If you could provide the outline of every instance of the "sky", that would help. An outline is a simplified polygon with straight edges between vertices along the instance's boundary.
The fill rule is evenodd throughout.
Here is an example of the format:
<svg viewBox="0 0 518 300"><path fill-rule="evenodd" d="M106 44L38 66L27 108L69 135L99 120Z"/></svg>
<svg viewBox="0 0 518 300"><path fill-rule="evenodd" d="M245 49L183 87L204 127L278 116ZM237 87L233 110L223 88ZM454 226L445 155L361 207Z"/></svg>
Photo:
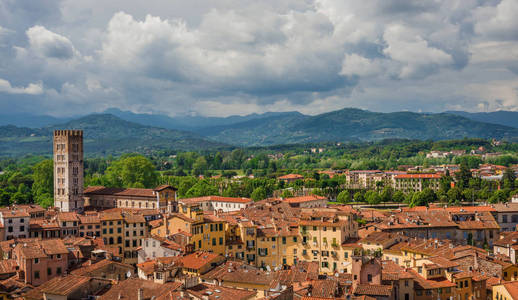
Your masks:
<svg viewBox="0 0 518 300"><path fill-rule="evenodd" d="M366 1L346 0L145 0L0 0L0 113L24 113L66 116L98 112L113 108L141 113L158 113L172 116L183 115L225 116L276 111L297 111L312 115L348 107L384 112L409 110L418 112L518 110L518 0L370 0Z"/></svg>

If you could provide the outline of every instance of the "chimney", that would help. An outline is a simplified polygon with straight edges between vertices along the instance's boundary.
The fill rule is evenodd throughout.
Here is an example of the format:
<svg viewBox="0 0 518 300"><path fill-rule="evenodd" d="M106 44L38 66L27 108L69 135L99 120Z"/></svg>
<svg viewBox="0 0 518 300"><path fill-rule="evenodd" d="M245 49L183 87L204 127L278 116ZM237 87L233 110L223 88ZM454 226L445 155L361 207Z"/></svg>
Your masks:
<svg viewBox="0 0 518 300"><path fill-rule="evenodd" d="M138 290L138 300L144 300L143 297L143 290L144 289L140 288Z"/></svg>

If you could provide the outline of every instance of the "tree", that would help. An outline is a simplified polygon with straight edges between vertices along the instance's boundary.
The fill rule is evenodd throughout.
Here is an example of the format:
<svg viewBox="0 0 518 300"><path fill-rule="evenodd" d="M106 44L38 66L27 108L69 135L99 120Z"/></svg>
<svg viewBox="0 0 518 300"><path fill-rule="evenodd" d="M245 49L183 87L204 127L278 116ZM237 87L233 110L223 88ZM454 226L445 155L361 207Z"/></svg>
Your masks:
<svg viewBox="0 0 518 300"><path fill-rule="evenodd" d="M206 159L202 156L201 156L197 158L193 165L193 174L196 176L203 175L208 168L208 164Z"/></svg>
<svg viewBox="0 0 518 300"><path fill-rule="evenodd" d="M459 171L456 176L457 177L458 185L461 188L465 188L469 187L469 182L472 177L472 174L466 162L463 161L460 165L460 167Z"/></svg>
<svg viewBox="0 0 518 300"><path fill-rule="evenodd" d="M454 187L447 192L447 194L449 201L450 204L457 204L461 201L462 197L462 193L460 189L458 187Z"/></svg>
<svg viewBox="0 0 518 300"><path fill-rule="evenodd" d="M382 192L381 194L381 198L382 202L388 202L392 201L393 191L391 187L385 187Z"/></svg>
<svg viewBox="0 0 518 300"><path fill-rule="evenodd" d="M207 180L200 180L187 191L185 196L188 197L200 197L204 196L217 195L218 191L216 187L210 184L209 184Z"/></svg>
<svg viewBox="0 0 518 300"><path fill-rule="evenodd" d="M344 190L340 192L337 197L337 202L344 203L350 202L351 199L350 194L348 190Z"/></svg>
<svg viewBox="0 0 518 300"><path fill-rule="evenodd" d="M493 195L489 198L489 202L491 203L495 203L506 202L507 200L507 195L505 191L503 190L498 190L493 193Z"/></svg>
<svg viewBox="0 0 518 300"><path fill-rule="evenodd" d="M401 191L396 191L392 197L392 200L397 203L403 203L405 199L405 196L403 192Z"/></svg>
<svg viewBox="0 0 518 300"><path fill-rule="evenodd" d="M53 205L53 160L45 160L33 166L33 178L34 182L32 186L32 192L35 202L36 203L45 208Z"/></svg>
<svg viewBox="0 0 518 300"><path fill-rule="evenodd" d="M515 187L515 183L516 177L514 171L510 168L506 168L502 178L503 186L505 188L514 189Z"/></svg>
<svg viewBox="0 0 518 300"><path fill-rule="evenodd" d="M364 195L359 191L354 194L354 201L357 202L364 202L365 200Z"/></svg>
<svg viewBox="0 0 518 300"><path fill-rule="evenodd" d="M251 197L254 201L258 201L261 200L266 199L267 195L265 188L261 186L259 186L252 192Z"/></svg>
<svg viewBox="0 0 518 300"><path fill-rule="evenodd" d="M10 204L10 198L11 198L9 193L3 189L0 188L0 206L9 206Z"/></svg>
<svg viewBox="0 0 518 300"><path fill-rule="evenodd" d="M158 176L154 166L150 160L141 155L136 155L132 156L123 156L118 161L114 161L106 170L105 176L110 186L117 187L134 187L151 188L155 187L158 181Z"/></svg>
<svg viewBox="0 0 518 300"><path fill-rule="evenodd" d="M288 198L293 197L293 193L290 189L286 189L281 193L281 197L284 198Z"/></svg>
<svg viewBox="0 0 518 300"><path fill-rule="evenodd" d="M437 196L433 190L429 188L426 188L422 190L424 191L414 193L412 197L411 201L409 204L410 207L419 206L428 206L428 204L436 201L437 200Z"/></svg>
<svg viewBox="0 0 518 300"><path fill-rule="evenodd" d="M365 195L365 199L368 204L375 205L381 203L381 198L379 194L376 191L372 190L368 190Z"/></svg>

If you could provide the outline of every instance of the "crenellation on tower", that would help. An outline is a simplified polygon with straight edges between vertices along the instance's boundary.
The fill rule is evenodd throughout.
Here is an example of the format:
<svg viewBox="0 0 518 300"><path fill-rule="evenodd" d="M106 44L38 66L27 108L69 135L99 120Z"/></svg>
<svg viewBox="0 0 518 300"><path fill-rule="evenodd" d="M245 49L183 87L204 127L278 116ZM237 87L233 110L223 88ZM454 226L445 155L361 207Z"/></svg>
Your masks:
<svg viewBox="0 0 518 300"><path fill-rule="evenodd" d="M84 166L83 159L84 155L83 148L83 130L54 130L54 146L53 150L54 154L53 158L54 162L54 206L65 212L74 211L82 212L84 208L83 190L84 188Z"/></svg>

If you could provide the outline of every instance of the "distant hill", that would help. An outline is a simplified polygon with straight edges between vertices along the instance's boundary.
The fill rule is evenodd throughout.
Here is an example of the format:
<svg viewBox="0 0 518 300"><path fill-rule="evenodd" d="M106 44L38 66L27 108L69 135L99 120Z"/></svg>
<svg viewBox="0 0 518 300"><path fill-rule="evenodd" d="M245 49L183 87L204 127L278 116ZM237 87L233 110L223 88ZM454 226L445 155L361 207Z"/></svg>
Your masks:
<svg viewBox="0 0 518 300"><path fill-rule="evenodd" d="M461 111L448 111L445 113L453 114L461 116L477 121L507 126L515 128L518 128L518 112L510 111L502 111L488 112L472 113Z"/></svg>
<svg viewBox="0 0 518 300"><path fill-rule="evenodd" d="M480 122L459 116L444 113L436 114L424 114L408 112L380 113L351 108L339 110L314 116L296 115L279 116L233 124L229 126L218 126L198 131L211 139L235 145L252 146L330 141L364 141L399 138L427 140L460 139L466 137L518 139L518 129L505 126Z"/></svg>
<svg viewBox="0 0 518 300"><path fill-rule="evenodd" d="M265 119L275 116L298 115L302 115L300 112L269 112L262 114L251 114L243 116L214 117L194 116L186 116L170 117L166 115L154 114L139 114L127 111L122 111L115 108L111 108L104 111L122 119L140 124L179 130L185 130L197 132L204 129L204 128L216 126L230 126L235 124L252 120Z"/></svg>
<svg viewBox="0 0 518 300"><path fill-rule="evenodd" d="M63 123L68 121L72 118L58 118L46 115L23 114L19 113L14 113L12 114L0 114L0 126L11 125L22 127L35 128L39 128L55 124Z"/></svg>
<svg viewBox="0 0 518 300"><path fill-rule="evenodd" d="M123 112L117 112L129 121L112 114L93 114L56 125L35 128L21 127L10 125L0 126L0 155L49 154L52 149L52 130L57 129L85 129L85 149L87 154L95 155L118 154L128 152L145 152L162 149L177 150L201 150L228 149L234 146L264 146L286 144L325 142L366 141L389 139L408 139L431 140L460 139L467 137L507 139L514 141L518 140L518 129L501 125L482 122L451 113L427 114L407 112L381 113L351 108L331 112L314 116L309 116L296 112L257 114L224 118L187 117L179 118ZM168 129L164 126L189 127L190 131ZM140 123L154 124L153 126Z"/></svg>
<svg viewBox="0 0 518 300"><path fill-rule="evenodd" d="M226 148L230 147L222 143L210 141L194 133L148 126L126 121L110 114L93 114L63 124L34 129L28 128L22 128L10 125L0 127L0 155L49 154L52 150L52 137L54 129L84 129L85 153L101 155L112 154L119 154L127 152L146 152L152 150L166 149L175 150L194 150Z"/></svg>

